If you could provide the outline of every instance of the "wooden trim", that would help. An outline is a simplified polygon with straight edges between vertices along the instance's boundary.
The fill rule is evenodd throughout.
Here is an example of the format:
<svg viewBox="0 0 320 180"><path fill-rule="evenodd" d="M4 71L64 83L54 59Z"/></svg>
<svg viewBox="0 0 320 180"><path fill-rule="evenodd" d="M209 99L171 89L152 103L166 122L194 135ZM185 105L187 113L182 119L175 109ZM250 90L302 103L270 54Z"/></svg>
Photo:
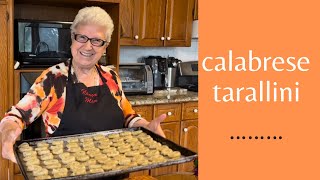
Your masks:
<svg viewBox="0 0 320 180"><path fill-rule="evenodd" d="M2 80L7 81L2 84L5 86L7 86L9 74L8 76L8 70L6 69L8 66L9 55L10 49L8 46L9 40L9 21L6 20L6 14L10 12L8 12L9 7L8 3L12 2L9 0L7 1L0 1L0 9L1 7L0 16L0 20L1 26L0 28L1 34L7 36L3 39L2 43L3 43L0 50L2 53L6 53L0 58L4 62L1 62L1 67L0 69L4 72L1 72ZM4 159L0 155L0 179L8 179L8 170L9 164L8 160ZM1 93L5 93L4 94L1 100L0 105L4 106L0 108L1 112L0 118L1 120L4 114L3 110L7 109L8 104L9 96L7 87L2 87ZM2 153L2 148L0 143L0 153L1 151ZM1 136L0 138L0 142L1 142ZM6 42L7 44L4 43Z"/></svg>
<svg viewBox="0 0 320 180"><path fill-rule="evenodd" d="M97 2L110 3L120 3L120 0L86 0L89 2Z"/></svg>
<svg viewBox="0 0 320 180"><path fill-rule="evenodd" d="M108 63L114 65L116 69L116 71L117 73L119 69L119 65L120 47L120 8L119 4L112 4L114 5L106 6L105 10L109 13L114 23L114 30L112 36L111 42L107 48L107 56L109 56Z"/></svg>
<svg viewBox="0 0 320 180"><path fill-rule="evenodd" d="M198 20L198 0L195 0L193 14L193 20Z"/></svg>
<svg viewBox="0 0 320 180"><path fill-rule="evenodd" d="M15 0L15 3L22 4L30 4L47 5L67 5L73 5L94 4L98 5L105 4L113 3L118 4L120 3L120 0L53 0L55 1L49 0L39 0L41 1L35 0Z"/></svg>
<svg viewBox="0 0 320 180"><path fill-rule="evenodd" d="M8 94L9 98L8 101L8 105L9 107L13 105L13 93L14 89L13 85L14 81L13 74L14 68L14 53L13 55L14 49L14 32L13 23L14 17L13 2L14 1L10 0L8 2L8 11L9 15L8 28L8 70Z"/></svg>
<svg viewBox="0 0 320 180"><path fill-rule="evenodd" d="M8 11L9 15L8 28L8 70L7 68L8 74L8 106L10 107L13 105L14 101L14 94L16 90L14 88L14 83L19 79L14 78L14 67L13 69L14 63L14 53L13 55L14 49L14 29L13 25L14 17L14 8L13 0L9 0L8 3ZM12 180L14 179L14 163L10 161L8 161L9 179Z"/></svg>

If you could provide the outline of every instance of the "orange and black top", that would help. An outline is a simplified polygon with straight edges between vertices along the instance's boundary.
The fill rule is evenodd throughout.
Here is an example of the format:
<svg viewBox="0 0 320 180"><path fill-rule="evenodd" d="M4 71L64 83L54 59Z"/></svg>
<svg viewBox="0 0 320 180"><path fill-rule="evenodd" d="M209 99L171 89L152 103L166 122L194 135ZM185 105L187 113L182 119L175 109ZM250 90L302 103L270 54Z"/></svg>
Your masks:
<svg viewBox="0 0 320 180"><path fill-rule="evenodd" d="M57 129L62 121L62 117L66 103L66 89L68 78L69 65L70 61L66 61L66 62L58 64L47 69L38 77L28 92L16 105L11 107L5 115L3 121L9 120L16 121L23 129L30 124L41 115L43 119L47 136L52 135ZM121 82L119 76L109 67L97 65L97 67L101 74L100 85L107 85L108 89L122 111L125 119L124 127L127 127L130 121L142 118L132 109L132 106L125 96L123 92ZM76 80L76 76L72 67L70 67L72 79Z"/></svg>

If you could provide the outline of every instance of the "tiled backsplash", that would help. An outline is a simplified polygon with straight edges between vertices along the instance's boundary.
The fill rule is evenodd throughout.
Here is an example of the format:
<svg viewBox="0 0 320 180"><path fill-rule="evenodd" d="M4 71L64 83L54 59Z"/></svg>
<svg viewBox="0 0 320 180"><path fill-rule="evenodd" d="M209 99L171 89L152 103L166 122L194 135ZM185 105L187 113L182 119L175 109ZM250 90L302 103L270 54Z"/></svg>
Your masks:
<svg viewBox="0 0 320 180"><path fill-rule="evenodd" d="M125 63L132 63L141 62L142 57L147 57L151 55L156 56L168 57L168 56L177 58L183 61L193 61L198 60L198 39L194 37L191 41L191 47L150 47L128 46L121 46L120 49L120 64Z"/></svg>

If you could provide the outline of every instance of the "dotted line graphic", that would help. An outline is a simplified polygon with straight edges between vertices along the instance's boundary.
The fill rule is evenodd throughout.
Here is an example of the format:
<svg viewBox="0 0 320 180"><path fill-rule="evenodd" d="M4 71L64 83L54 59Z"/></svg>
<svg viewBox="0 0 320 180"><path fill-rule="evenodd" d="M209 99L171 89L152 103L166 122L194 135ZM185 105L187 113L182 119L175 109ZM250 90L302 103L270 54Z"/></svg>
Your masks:
<svg viewBox="0 0 320 180"><path fill-rule="evenodd" d="M259 139L263 140L264 139L269 140L273 139L274 140L281 140L284 138L281 136L265 136L267 137L263 136L230 136L230 139L233 140L239 140L241 139L246 140L244 139L255 140L253 139L257 140Z"/></svg>

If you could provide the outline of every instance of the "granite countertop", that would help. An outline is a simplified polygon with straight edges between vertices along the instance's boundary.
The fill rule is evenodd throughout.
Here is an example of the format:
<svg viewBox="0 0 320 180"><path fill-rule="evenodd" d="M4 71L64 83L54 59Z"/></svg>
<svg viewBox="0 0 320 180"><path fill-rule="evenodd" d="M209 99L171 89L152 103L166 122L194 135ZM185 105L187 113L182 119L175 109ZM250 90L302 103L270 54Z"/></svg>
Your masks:
<svg viewBox="0 0 320 180"><path fill-rule="evenodd" d="M186 89L176 88L168 90L156 90L153 95L141 95L131 96L127 96L127 98L133 106L136 105L143 105L158 104L171 103L175 103L193 101L198 101L198 93L196 92L187 91Z"/></svg>

